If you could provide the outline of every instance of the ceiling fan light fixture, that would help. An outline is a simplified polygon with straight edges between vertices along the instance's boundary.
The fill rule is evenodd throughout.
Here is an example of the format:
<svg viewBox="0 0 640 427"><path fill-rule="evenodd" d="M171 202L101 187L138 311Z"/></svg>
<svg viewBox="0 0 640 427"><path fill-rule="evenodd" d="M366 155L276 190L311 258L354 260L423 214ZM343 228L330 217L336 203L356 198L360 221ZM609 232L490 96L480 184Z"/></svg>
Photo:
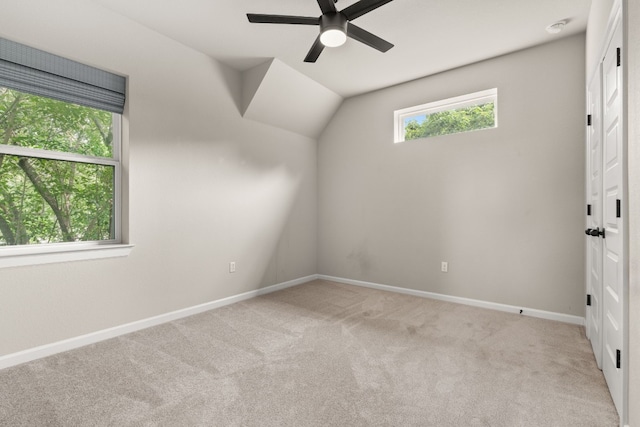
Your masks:
<svg viewBox="0 0 640 427"><path fill-rule="evenodd" d="M344 44L347 39L347 35L340 29L327 29L321 33L320 38L321 43L326 47L338 47Z"/></svg>
<svg viewBox="0 0 640 427"><path fill-rule="evenodd" d="M337 47L342 45L346 42L347 36L347 28L348 22L345 16L340 13L337 12L333 13L328 13L321 16L320 21L320 42L326 47Z"/></svg>

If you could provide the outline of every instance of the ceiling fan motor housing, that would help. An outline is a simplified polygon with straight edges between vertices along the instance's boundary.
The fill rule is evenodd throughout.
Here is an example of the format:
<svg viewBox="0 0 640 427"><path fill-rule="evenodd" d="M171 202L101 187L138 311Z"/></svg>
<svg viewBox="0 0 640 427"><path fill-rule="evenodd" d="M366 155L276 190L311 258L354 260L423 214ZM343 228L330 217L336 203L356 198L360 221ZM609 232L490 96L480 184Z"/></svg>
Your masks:
<svg viewBox="0 0 640 427"><path fill-rule="evenodd" d="M338 47L345 43L347 38L348 22L347 18L339 12L331 12L322 15L320 18L320 41L324 46L331 47Z"/></svg>
<svg viewBox="0 0 640 427"><path fill-rule="evenodd" d="M338 12L336 12L323 14L320 18L320 24L321 32L324 32L328 30L338 30L347 33L347 27L348 21L345 16Z"/></svg>

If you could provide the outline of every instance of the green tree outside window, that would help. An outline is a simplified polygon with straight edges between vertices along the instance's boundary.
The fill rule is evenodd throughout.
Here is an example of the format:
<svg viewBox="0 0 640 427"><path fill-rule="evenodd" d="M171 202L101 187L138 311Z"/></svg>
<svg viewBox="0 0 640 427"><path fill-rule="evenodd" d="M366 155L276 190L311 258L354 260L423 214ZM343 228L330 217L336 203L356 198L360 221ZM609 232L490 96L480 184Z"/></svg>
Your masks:
<svg viewBox="0 0 640 427"><path fill-rule="evenodd" d="M91 158L113 159L113 113L38 96L0 87L0 245L21 245L68 242L110 240L115 237L114 209L115 166L91 162ZM89 160L79 161L41 158L22 154L16 155L1 146L12 146L85 156Z"/></svg>
<svg viewBox="0 0 640 427"><path fill-rule="evenodd" d="M494 103L487 103L485 104L472 106L460 109L441 111L417 118L410 118L405 121L405 140L412 140L416 139L449 134L491 128L495 126L495 108Z"/></svg>

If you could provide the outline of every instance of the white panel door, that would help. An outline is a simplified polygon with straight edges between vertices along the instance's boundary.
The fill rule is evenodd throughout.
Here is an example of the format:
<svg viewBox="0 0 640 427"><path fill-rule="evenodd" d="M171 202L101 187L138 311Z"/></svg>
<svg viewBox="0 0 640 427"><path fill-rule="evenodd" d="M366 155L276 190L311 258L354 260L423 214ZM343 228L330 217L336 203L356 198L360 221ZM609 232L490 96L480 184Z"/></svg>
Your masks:
<svg viewBox="0 0 640 427"><path fill-rule="evenodd" d="M624 279L623 222L621 217L623 198L623 174L624 170L623 145L622 110L623 95L622 90L622 69L619 65L619 50L622 45L622 26L618 25L605 56L602 69L603 85L603 205L602 214L605 233L603 241L603 297L602 301L603 315L603 353L602 368L618 413L622 414L623 384L623 368L620 360L623 353L623 317L624 313L623 288Z"/></svg>
<svg viewBox="0 0 640 427"><path fill-rule="evenodd" d="M592 232L602 226L602 121L601 113L602 109L601 98L601 70L600 67L589 86L588 94L588 111L591 121L587 135L587 228L586 232L587 246L587 287L588 303L586 311L586 333L591 342L598 367L602 369L602 276L603 242L599 234L593 237Z"/></svg>

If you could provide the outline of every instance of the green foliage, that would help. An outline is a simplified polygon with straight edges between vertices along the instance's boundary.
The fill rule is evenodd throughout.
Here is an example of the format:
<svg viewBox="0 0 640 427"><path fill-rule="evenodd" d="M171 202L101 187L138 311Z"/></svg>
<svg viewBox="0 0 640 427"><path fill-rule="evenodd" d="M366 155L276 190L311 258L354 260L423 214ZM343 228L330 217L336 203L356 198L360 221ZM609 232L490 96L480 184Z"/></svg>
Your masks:
<svg viewBox="0 0 640 427"><path fill-rule="evenodd" d="M114 171L112 166L2 154L0 150L0 245L16 245L63 242L68 241L90 241L111 239L114 235L113 225ZM113 158L112 113L32 95L0 87L0 144L98 157Z"/></svg>
<svg viewBox="0 0 640 427"><path fill-rule="evenodd" d="M481 105L473 106L461 109L444 111L431 114L426 116L423 122L414 119L407 122L405 126L405 140L411 140L415 139L462 132L494 127L495 123L494 114L494 103L489 103Z"/></svg>

